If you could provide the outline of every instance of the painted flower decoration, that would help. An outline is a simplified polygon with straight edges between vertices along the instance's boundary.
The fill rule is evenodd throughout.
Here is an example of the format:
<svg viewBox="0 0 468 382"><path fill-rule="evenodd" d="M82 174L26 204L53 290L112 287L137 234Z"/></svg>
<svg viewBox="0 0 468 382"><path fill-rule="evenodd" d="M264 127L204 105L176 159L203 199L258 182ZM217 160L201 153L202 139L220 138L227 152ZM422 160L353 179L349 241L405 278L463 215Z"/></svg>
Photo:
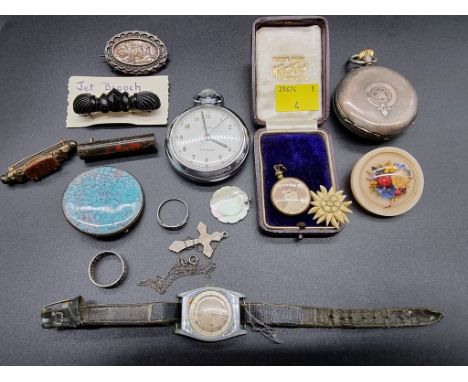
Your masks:
<svg viewBox="0 0 468 382"><path fill-rule="evenodd" d="M371 168L371 171L368 171L369 175L369 186L372 191L376 193L382 198L389 201L390 203L388 207L391 207L392 203L398 198L406 194L409 187L410 180L412 179L412 174L410 169L406 164L397 162L392 163L388 162L383 165L379 165Z"/></svg>
<svg viewBox="0 0 468 382"><path fill-rule="evenodd" d="M389 176L383 176L377 178L377 186L380 187L388 187L392 185L392 178Z"/></svg>
<svg viewBox="0 0 468 382"><path fill-rule="evenodd" d="M351 205L352 201L345 201L347 195L343 195L343 190L335 191L333 186L328 191L324 186L320 185L320 191L315 192L311 191L312 199L311 205L313 206L308 212L308 214L315 214L313 218L319 224L325 221L327 227L330 225L338 229L340 224L344 224L350 222L346 214L352 212L348 207Z"/></svg>

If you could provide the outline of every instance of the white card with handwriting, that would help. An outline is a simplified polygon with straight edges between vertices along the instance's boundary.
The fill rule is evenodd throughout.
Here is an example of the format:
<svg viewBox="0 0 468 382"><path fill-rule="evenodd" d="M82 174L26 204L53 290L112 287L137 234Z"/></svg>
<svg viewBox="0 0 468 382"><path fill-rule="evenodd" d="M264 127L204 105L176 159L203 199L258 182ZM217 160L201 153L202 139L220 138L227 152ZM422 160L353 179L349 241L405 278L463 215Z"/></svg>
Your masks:
<svg viewBox="0 0 468 382"><path fill-rule="evenodd" d="M169 87L168 76L128 77L102 77L80 76L73 76L69 78L68 89L68 103L66 127L71 128L88 127L93 125L112 124L153 125L166 125L168 117L168 109ZM122 92L126 92L131 96L135 93L142 91L150 91L158 95L162 104L159 109L151 111L110 112L106 113L98 112L87 115L82 115L76 114L73 110L73 100L80 94L85 93L89 93L98 97L111 91L114 88Z"/></svg>

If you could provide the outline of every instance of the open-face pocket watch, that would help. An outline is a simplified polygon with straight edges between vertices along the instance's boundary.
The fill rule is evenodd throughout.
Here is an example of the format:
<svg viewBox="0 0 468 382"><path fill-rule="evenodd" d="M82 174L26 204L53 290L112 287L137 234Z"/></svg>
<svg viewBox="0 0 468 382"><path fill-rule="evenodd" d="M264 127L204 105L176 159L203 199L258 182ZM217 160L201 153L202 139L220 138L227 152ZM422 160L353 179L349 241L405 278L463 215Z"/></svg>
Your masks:
<svg viewBox="0 0 468 382"><path fill-rule="evenodd" d="M223 96L211 89L205 89L193 98L195 106L187 110L177 117L169 127L166 142L166 151L169 159L175 170L183 176L193 181L201 183L211 183L221 181L232 176L240 169L248 154L249 148L249 135L247 129L239 117L232 111L223 107Z"/></svg>

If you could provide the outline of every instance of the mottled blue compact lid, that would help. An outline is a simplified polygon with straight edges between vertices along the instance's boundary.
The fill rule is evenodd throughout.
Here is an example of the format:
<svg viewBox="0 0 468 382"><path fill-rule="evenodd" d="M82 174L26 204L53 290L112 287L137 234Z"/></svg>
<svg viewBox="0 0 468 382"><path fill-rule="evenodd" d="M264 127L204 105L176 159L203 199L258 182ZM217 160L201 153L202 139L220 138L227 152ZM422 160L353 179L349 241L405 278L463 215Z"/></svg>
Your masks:
<svg viewBox="0 0 468 382"><path fill-rule="evenodd" d="M139 217L143 209L144 201L142 189L138 181L126 171L111 167L99 167L80 174L70 183L64 193L62 205L65 216L69 223L78 230L88 234L99 236L107 236L116 234L126 231Z"/></svg>

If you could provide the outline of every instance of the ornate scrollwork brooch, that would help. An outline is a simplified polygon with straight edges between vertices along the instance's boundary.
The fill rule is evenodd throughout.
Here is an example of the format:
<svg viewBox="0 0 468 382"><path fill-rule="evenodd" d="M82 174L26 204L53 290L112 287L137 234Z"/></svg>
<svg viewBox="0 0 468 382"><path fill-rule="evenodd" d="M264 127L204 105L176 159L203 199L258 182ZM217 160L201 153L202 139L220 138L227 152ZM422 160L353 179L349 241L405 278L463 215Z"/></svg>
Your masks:
<svg viewBox="0 0 468 382"><path fill-rule="evenodd" d="M158 37L147 32L139 31L126 31L113 36L107 43L105 47L105 58L109 65L115 70L130 75L147 75L157 71L166 64L167 56L168 55L166 46Z"/></svg>

